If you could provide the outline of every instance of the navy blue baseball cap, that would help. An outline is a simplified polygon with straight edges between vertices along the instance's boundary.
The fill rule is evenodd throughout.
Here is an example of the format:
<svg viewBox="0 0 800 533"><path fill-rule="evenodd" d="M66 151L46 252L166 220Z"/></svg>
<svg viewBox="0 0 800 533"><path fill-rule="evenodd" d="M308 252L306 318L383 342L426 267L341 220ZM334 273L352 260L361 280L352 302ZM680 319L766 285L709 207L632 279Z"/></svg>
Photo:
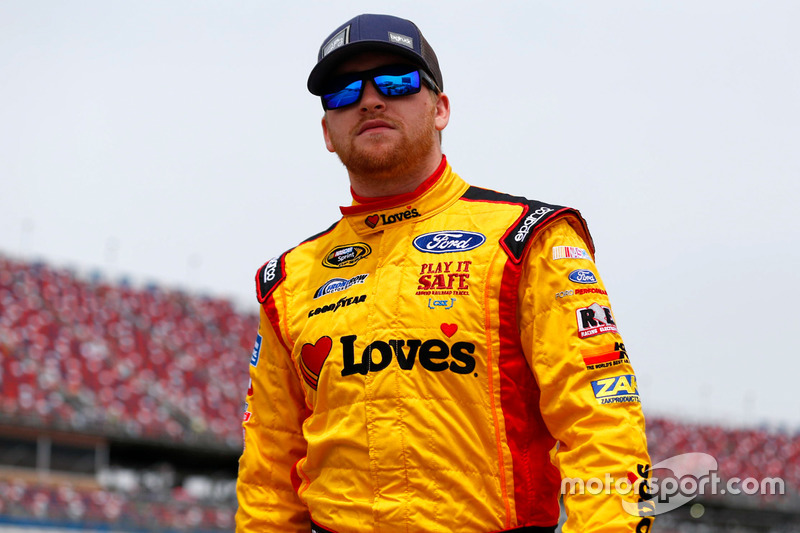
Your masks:
<svg viewBox="0 0 800 533"><path fill-rule="evenodd" d="M372 14L361 14L343 24L325 39L319 51L317 63L309 75L307 86L312 94L323 95L325 82L338 65L358 53L369 51L388 52L399 55L425 70L436 83L439 89L443 90L443 82L438 60L433 50L416 25L408 20L388 15Z"/></svg>

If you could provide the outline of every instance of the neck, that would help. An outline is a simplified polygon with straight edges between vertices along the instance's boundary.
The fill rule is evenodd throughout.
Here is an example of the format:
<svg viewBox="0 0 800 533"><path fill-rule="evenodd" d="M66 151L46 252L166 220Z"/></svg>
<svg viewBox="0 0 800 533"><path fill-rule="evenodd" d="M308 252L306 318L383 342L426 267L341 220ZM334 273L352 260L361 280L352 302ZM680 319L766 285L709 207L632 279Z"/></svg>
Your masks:
<svg viewBox="0 0 800 533"><path fill-rule="evenodd" d="M421 160L415 166L398 171L394 169L381 172L357 173L348 169L349 179L353 193L359 197L370 198L393 196L412 192L437 170L442 160L441 150L431 151L429 156Z"/></svg>

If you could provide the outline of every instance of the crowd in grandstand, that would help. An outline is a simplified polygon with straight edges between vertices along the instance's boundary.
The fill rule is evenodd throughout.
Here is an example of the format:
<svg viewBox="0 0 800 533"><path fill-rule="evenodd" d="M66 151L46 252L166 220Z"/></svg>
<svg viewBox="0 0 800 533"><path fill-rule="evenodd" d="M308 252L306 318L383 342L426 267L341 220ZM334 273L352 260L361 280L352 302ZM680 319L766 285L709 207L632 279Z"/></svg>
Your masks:
<svg viewBox="0 0 800 533"><path fill-rule="evenodd" d="M3 423L130 438L164 440L236 449L241 446L241 420L249 362L257 321L256 315L237 313L229 302L156 287L143 288L86 279L66 270L14 260L0 255L0 419ZM102 487L87 488L69 484L0 479L0 516L26 516L146 528L156 524L177 530L217 529L230 531L236 502L203 502L176 487L169 498L155 499ZM689 451L705 452L717 458L721 478L782 477L788 494L800 492L800 435L706 425L696 425L652 417L648 419L648 437L653 463Z"/></svg>
<svg viewBox="0 0 800 533"><path fill-rule="evenodd" d="M50 523L79 523L87 527L112 524L117 527L131 530L218 531L232 531L235 506L200 501L185 495L178 487L165 499L148 498L99 488L88 488L66 482L56 483L36 483L17 479L12 481L0 480L0 517L45 520Z"/></svg>
<svg viewBox="0 0 800 533"><path fill-rule="evenodd" d="M233 447L240 446L242 403L247 386L248 358L255 337L256 317L235 312L229 301L199 297L157 288L136 289L117 284L84 280L68 271L13 260L0 256L0 378L3 384L0 415L27 424L73 430L190 442L200 441Z"/></svg>

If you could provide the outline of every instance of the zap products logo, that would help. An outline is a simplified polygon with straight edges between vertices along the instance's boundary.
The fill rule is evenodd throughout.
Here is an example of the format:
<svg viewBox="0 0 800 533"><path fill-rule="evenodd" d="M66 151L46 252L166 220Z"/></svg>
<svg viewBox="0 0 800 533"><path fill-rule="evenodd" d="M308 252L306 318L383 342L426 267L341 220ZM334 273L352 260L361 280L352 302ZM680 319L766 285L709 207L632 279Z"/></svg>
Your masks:
<svg viewBox="0 0 800 533"><path fill-rule="evenodd" d="M317 390L319 376L323 366L332 349L332 339L327 336L323 336L314 344L307 343L302 346L300 360L300 367L303 378L312 389Z"/></svg>
<svg viewBox="0 0 800 533"><path fill-rule="evenodd" d="M552 250L552 256L553 260L568 259L585 259L593 262L591 255L585 250L583 248L570 246L555 246Z"/></svg>
<svg viewBox="0 0 800 533"><path fill-rule="evenodd" d="M595 275L591 270L583 269L578 269L571 272L568 277L571 282L582 284L593 284L597 283L597 279Z"/></svg>
<svg viewBox="0 0 800 533"><path fill-rule="evenodd" d="M598 380L591 382L593 391L596 398L600 404L625 403L640 402L635 374L626 374Z"/></svg>
<svg viewBox="0 0 800 533"><path fill-rule="evenodd" d="M254 347L251 356L250 362L251 366L256 367L258 363L260 355L260 352L262 344L262 337L259 333L256 338Z"/></svg>
<svg viewBox="0 0 800 533"><path fill-rule="evenodd" d="M328 253L322 263L325 266L329 268L342 268L352 266L362 259L370 255L372 251L370 246L365 243L355 243L336 247Z"/></svg>
<svg viewBox="0 0 800 533"><path fill-rule="evenodd" d="M455 252L472 250L480 246L486 241L486 237L482 234L476 232L462 231L438 231L417 236L413 241L413 246L418 250L425 253L441 254Z"/></svg>
<svg viewBox="0 0 800 533"><path fill-rule="evenodd" d="M576 316L578 327L578 334L580 338L586 338L610 332L616 332L618 331L609 307L603 306L597 303L594 303L588 307L576 309Z"/></svg>
<svg viewBox="0 0 800 533"><path fill-rule="evenodd" d="M620 342L608 344L593 348L581 350L581 355L588 371L616 366L629 361L624 344Z"/></svg>

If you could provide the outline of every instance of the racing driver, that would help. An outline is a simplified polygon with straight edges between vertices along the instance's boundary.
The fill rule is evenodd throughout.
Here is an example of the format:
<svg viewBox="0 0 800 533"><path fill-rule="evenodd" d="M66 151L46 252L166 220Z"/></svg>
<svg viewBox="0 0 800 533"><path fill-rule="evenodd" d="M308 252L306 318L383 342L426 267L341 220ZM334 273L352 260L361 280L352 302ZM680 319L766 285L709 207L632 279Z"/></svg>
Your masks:
<svg viewBox="0 0 800 533"><path fill-rule="evenodd" d="M310 533L423 532L553 532L559 523L562 491L566 515L563 532L648 532L653 520L646 510L649 460L637 382L594 260L595 250L583 217L572 209L469 185L456 174L441 151L441 132L449 122L450 106L436 54L414 23L394 16L364 14L347 21L324 40L308 80L308 90L322 99L324 144L347 168L353 201L330 227L264 264L255 276L261 319L249 367L251 377L244 420L244 450L239 463L237 531ZM623 480L602 491L577 490L595 480Z"/></svg>

